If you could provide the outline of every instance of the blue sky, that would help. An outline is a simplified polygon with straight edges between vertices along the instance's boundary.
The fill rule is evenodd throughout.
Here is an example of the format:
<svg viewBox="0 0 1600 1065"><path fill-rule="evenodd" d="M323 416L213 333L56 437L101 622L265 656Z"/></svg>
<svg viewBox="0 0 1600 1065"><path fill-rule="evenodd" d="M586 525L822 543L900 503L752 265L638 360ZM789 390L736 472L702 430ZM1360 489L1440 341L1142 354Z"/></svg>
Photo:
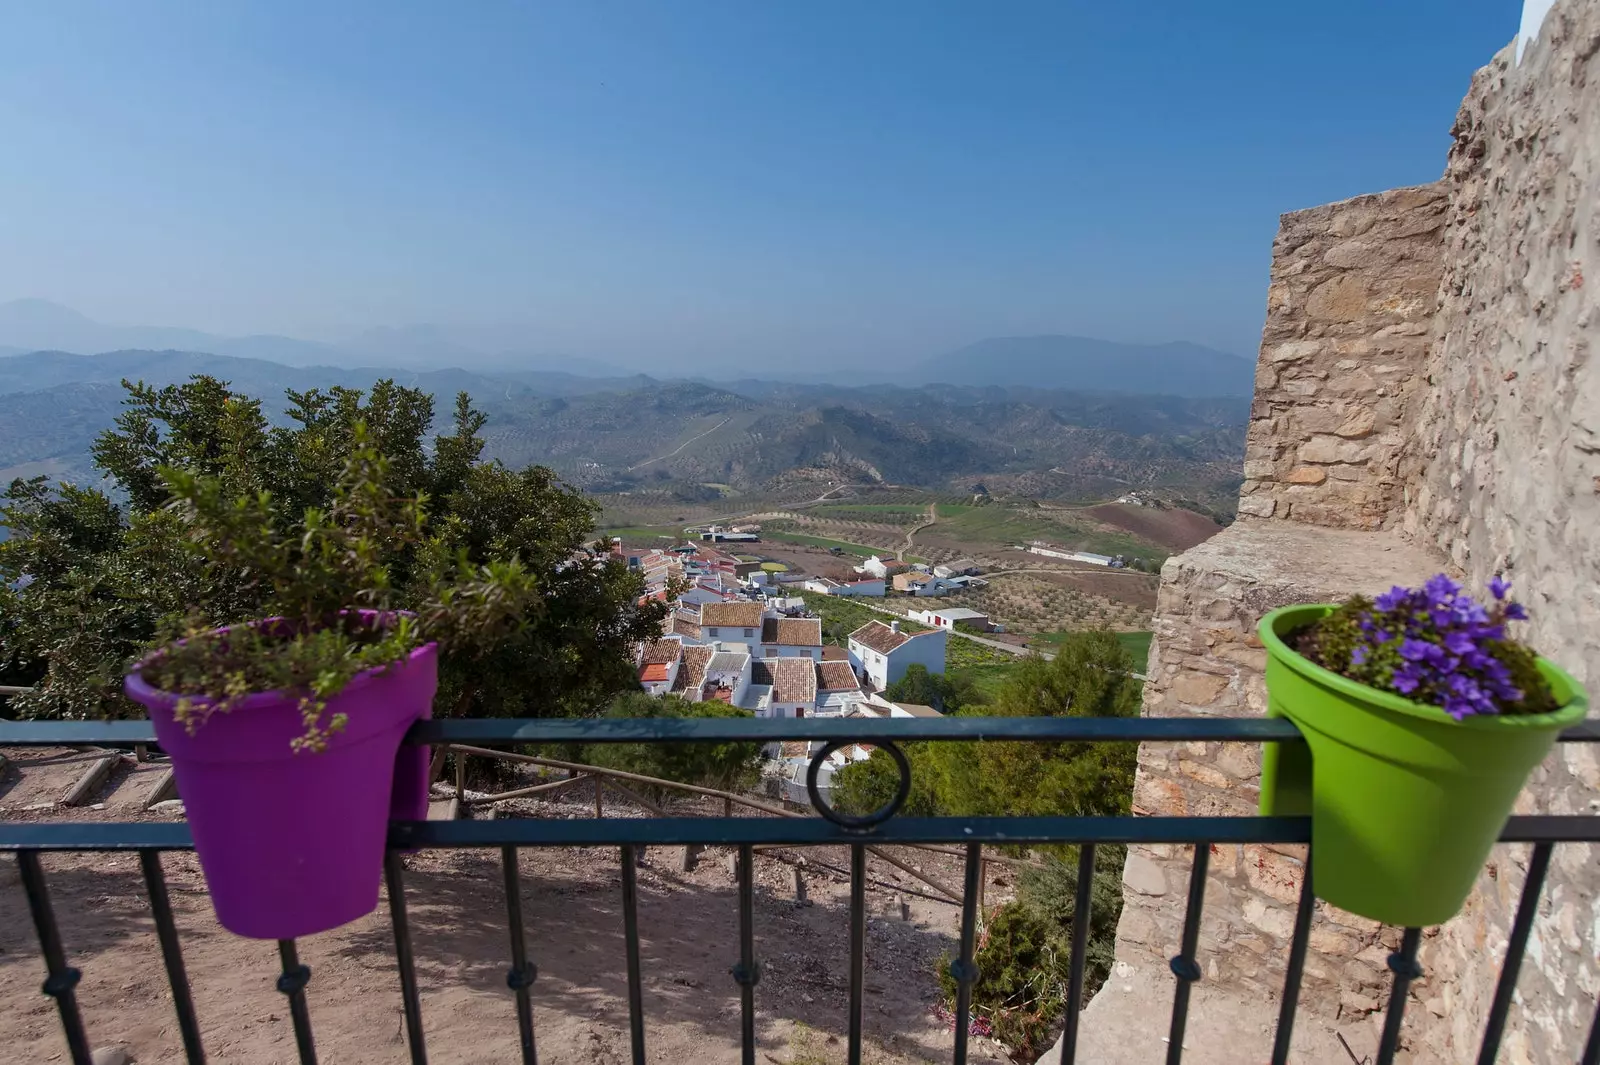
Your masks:
<svg viewBox="0 0 1600 1065"><path fill-rule="evenodd" d="M105 321L338 339L370 326L441 322L474 344L569 352L636 366L661 356L719 367L798 359L842 368L867 357L895 366L987 336L1061 331L1143 342L1183 338L1251 355L1259 338L1270 244L1279 212L1439 176L1469 74L1515 36L1519 0L1048 3L820 2L346 3L0 3L0 298L51 298Z"/></svg>

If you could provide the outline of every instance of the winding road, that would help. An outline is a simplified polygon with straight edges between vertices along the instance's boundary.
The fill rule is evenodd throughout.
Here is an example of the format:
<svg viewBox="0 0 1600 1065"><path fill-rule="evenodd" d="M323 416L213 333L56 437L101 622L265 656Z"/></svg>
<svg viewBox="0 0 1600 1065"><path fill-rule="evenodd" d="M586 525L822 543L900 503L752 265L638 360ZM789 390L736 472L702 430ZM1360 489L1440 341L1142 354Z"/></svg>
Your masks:
<svg viewBox="0 0 1600 1065"><path fill-rule="evenodd" d="M671 452L648 459L628 468L629 473L659 461L676 456L692 443L715 432L732 420L731 414L709 430L688 439Z"/></svg>

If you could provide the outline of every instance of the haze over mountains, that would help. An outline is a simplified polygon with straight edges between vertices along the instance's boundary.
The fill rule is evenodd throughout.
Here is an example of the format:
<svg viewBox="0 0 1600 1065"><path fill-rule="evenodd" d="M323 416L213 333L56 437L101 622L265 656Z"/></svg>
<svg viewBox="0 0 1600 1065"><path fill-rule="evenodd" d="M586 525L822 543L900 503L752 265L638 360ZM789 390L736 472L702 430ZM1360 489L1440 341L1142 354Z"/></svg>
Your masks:
<svg viewBox="0 0 1600 1065"><path fill-rule="evenodd" d="M229 382L235 390L259 398L269 419L282 421L285 388L367 387L383 376L432 393L441 421L455 393L466 390L489 418L484 431L489 455L516 466L540 462L591 492L646 492L684 499L726 492L782 493L817 483L881 483L969 490L978 483L996 492L1053 498L1108 498L1133 488L1170 487L1183 497L1225 504L1235 493L1249 400L1246 396L1186 397L1053 389L1037 386L811 384L752 379L723 384L637 375L602 379L536 371L484 373L458 369L430 370L288 366L265 360L188 352L121 351L92 356L40 351L0 358L0 479L39 475L92 483L89 447L122 408L124 378L159 385L179 383L201 372Z"/></svg>
<svg viewBox="0 0 1600 1065"><path fill-rule="evenodd" d="M655 378L724 380L744 376L758 380L866 385L887 383L1022 386L1108 392L1194 396L1248 395L1253 377L1252 361L1193 343L1131 344L1074 336L1046 335L989 339L899 366L871 359L845 373L821 373L803 360L766 360L756 351L738 372L706 370L681 357L638 368ZM430 324L373 328L338 344L274 334L223 336L181 327L107 325L48 300L22 299L0 304L0 357L44 350L88 356L111 352L201 353L306 368L388 368L413 371L465 370L502 376L526 373L553 373L592 378L626 378L630 371L610 362L546 351L486 347L463 339L460 331Z"/></svg>

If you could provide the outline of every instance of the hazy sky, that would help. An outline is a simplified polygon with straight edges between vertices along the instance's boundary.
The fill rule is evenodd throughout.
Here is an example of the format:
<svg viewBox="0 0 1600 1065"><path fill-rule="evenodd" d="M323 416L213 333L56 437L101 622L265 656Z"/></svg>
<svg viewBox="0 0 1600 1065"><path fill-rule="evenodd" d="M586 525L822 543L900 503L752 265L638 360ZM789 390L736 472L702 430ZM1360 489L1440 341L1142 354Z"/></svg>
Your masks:
<svg viewBox="0 0 1600 1065"><path fill-rule="evenodd" d="M1325 0L1321 2L849 2L313 3L0 1L0 298L47 297L105 321L337 338L373 325L433 322L480 329L478 337L636 364L651 353L729 359L903 360L995 335L1064 331L1140 342L1184 338L1250 354L1258 341L1271 239L1279 212L1439 176L1454 113L1472 72L1515 36L1520 0Z"/></svg>

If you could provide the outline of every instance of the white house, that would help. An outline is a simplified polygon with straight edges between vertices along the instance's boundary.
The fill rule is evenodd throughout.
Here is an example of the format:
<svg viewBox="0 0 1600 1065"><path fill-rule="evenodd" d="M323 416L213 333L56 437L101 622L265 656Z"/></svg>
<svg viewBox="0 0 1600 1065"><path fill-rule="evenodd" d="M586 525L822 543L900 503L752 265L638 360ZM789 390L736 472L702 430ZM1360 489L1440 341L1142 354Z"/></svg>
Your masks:
<svg viewBox="0 0 1600 1065"><path fill-rule="evenodd" d="M963 558L935 566L933 572L935 576L948 578L963 575L975 575L982 572L981 567L972 559Z"/></svg>
<svg viewBox="0 0 1600 1065"><path fill-rule="evenodd" d="M803 657L818 663L823 657L821 619L817 618L799 618L765 617L762 622L761 639L761 655L763 659L794 657Z"/></svg>
<svg viewBox="0 0 1600 1065"><path fill-rule="evenodd" d="M1030 553L1065 560L1110 567L1119 565L1114 557L1056 547L1041 543L1031 543L1027 549Z"/></svg>
<svg viewBox="0 0 1600 1065"><path fill-rule="evenodd" d="M680 639L666 637L641 646L638 667L638 676L641 685L648 694L660 696L671 691L682 664L684 645Z"/></svg>
<svg viewBox="0 0 1600 1065"><path fill-rule="evenodd" d="M849 660L858 673L864 674L873 690L881 690L902 678L910 664L921 664L933 673L944 673L948 630L942 628L914 634L902 631L899 621L887 623L873 620L849 635L848 642Z"/></svg>
<svg viewBox="0 0 1600 1065"><path fill-rule="evenodd" d="M965 622L983 631L991 631L992 624L988 615L976 610L965 608L948 608L940 610L912 611L907 614L910 619L934 628L953 629L957 624Z"/></svg>
<svg viewBox="0 0 1600 1065"><path fill-rule="evenodd" d="M741 642L753 654L759 654L765 610L761 603L750 601L732 601L702 604L699 613L700 640L707 643L728 642Z"/></svg>
<svg viewBox="0 0 1600 1065"><path fill-rule="evenodd" d="M767 705L763 710L756 710L759 716L782 717L804 717L814 713L817 696L816 664L808 658L780 658L759 660L752 663L752 683L771 689Z"/></svg>
<svg viewBox="0 0 1600 1065"><path fill-rule="evenodd" d="M886 596L886 581L880 577L846 582L840 582L827 578L817 578L805 582L802 586L805 590L817 593L838 596L881 597Z"/></svg>
<svg viewBox="0 0 1600 1065"><path fill-rule="evenodd" d="M900 560L875 555L870 557L860 566L856 568L856 572L887 580L896 573L903 572L909 568L908 564Z"/></svg>

